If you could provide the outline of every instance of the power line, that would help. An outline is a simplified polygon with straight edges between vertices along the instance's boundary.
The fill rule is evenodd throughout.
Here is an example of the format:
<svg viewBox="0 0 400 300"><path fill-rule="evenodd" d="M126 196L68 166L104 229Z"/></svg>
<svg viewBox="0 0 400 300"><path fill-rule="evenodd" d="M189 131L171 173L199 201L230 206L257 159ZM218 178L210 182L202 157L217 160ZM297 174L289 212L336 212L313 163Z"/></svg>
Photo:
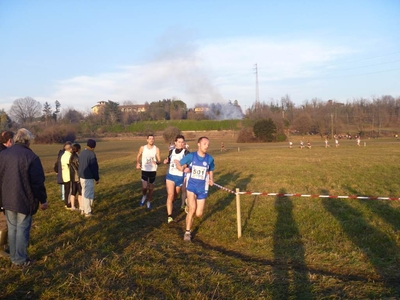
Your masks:
<svg viewBox="0 0 400 300"><path fill-rule="evenodd" d="M395 52L382 55L378 56L371 57L355 60L346 61L342 62L336 62L333 64L323 64L315 66L314 69L321 68L335 67L335 66L344 64L348 64L354 62L362 61L371 59L383 57L398 54L400 54L400 50L399 52ZM364 68L368 67L381 65L385 64L392 63L400 61L400 59L396 59L396 60L385 62L369 65L345 69L343 69L331 70L333 71L348 70L360 68Z"/></svg>
<svg viewBox="0 0 400 300"><path fill-rule="evenodd" d="M400 51L396 52L395 52L381 55L372 57L370 57L359 59L347 61L336 63L338 64L342 64L360 61L372 59L388 56L398 54L400 53Z"/></svg>
<svg viewBox="0 0 400 300"><path fill-rule="evenodd" d="M358 74L344 75L340 76L324 77L318 77L308 78L309 79L329 79L340 78L349 77L360 76L374 74L380 73L389 72L400 70L400 68L395 69L385 70L380 71L365 73ZM306 79L308 79L307 78L303 78Z"/></svg>
<svg viewBox="0 0 400 300"><path fill-rule="evenodd" d="M397 60L391 61L390 61L376 64L364 66L357 67L344 69L332 70L328 70L331 71L343 71L357 69L370 67L375 66L387 64L396 62L400 61L400 59Z"/></svg>

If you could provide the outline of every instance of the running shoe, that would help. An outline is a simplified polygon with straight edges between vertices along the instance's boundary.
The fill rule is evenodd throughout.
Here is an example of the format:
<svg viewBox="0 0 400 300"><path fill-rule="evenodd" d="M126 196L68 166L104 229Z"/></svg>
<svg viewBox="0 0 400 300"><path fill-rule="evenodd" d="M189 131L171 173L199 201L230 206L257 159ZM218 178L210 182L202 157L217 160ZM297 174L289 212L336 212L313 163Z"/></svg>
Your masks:
<svg viewBox="0 0 400 300"><path fill-rule="evenodd" d="M148 200L147 203L147 209L151 210L149 209L151 209L151 204Z"/></svg>
<svg viewBox="0 0 400 300"><path fill-rule="evenodd" d="M186 231L184 235L184 241L191 241L191 235L190 231Z"/></svg>
<svg viewBox="0 0 400 300"><path fill-rule="evenodd" d="M173 218L172 217L168 217L168 224L172 222L173 222Z"/></svg>
<svg viewBox="0 0 400 300"><path fill-rule="evenodd" d="M147 197L145 196L147 195L143 195L143 196L140 202L140 206L143 206L145 203Z"/></svg>

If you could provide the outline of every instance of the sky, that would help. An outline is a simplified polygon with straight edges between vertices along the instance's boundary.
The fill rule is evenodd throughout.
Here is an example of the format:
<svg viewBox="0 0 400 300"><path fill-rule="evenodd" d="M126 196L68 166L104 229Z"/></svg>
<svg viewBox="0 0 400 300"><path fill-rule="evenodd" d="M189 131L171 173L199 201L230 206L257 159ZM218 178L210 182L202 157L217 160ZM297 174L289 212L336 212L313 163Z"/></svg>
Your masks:
<svg viewBox="0 0 400 300"><path fill-rule="evenodd" d="M265 103L276 102L287 96L297 105L315 98L325 101L349 102L362 98L371 99L385 95L400 97L400 0L319 0L311 1L284 0L280 1L260 0L235 1L221 0L186 1L174 0L125 1L79 0L58 1L48 0L0 0L0 108L8 111L14 100L29 96L42 103L47 102L54 107L55 100L60 101L62 110L73 109L86 113L99 101L140 104L166 99L180 99L190 108L203 103L225 103L236 100L244 110L249 108L258 100Z"/></svg>

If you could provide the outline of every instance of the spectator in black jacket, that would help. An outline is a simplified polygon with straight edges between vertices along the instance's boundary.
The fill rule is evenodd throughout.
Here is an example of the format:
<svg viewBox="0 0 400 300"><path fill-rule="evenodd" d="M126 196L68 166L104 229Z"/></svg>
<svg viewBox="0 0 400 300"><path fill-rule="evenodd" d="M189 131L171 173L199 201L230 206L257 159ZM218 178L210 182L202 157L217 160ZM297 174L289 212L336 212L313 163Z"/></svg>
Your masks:
<svg viewBox="0 0 400 300"><path fill-rule="evenodd" d="M99 184L99 169L96 156L94 152L94 148L96 147L96 141L92 139L88 139L87 146L84 151L83 150L79 156L79 176L82 189L82 201L84 213L85 217L92 217L92 211L91 207L94 199L94 183Z"/></svg>
<svg viewBox="0 0 400 300"><path fill-rule="evenodd" d="M42 210L47 209L47 195L44 183L45 177L42 165L39 158L29 147L34 136L26 129L21 127L16 134L14 139L15 145L5 150L0 153L0 201L5 210L8 228L8 235L10 251L10 257L12 264L20 266L29 266L31 262L28 256L27 250L32 220L32 216L37 212L40 201Z"/></svg>
<svg viewBox="0 0 400 300"><path fill-rule="evenodd" d="M4 210L3 209L1 204L0 206L0 256L7 258L9 257L9 249L7 245L7 240L8 232L7 223ZM13 141L14 133L11 131L3 131L0 136L0 152L4 150L13 145Z"/></svg>
<svg viewBox="0 0 400 300"><path fill-rule="evenodd" d="M78 194L78 201L79 213L80 211L82 215L83 214L82 203L82 190L80 182L79 173L78 175L79 169L79 153L81 148L80 144L76 143L72 145L72 154L70 158L69 165L70 169L71 189L70 200L71 206L71 210L75 210L76 208L75 204L76 194Z"/></svg>

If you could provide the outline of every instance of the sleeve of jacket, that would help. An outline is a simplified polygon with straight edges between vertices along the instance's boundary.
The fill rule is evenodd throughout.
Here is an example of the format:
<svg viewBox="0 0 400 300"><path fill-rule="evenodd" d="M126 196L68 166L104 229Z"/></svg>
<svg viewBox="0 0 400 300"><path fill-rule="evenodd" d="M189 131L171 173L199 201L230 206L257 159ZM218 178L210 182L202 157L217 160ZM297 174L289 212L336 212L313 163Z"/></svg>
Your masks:
<svg viewBox="0 0 400 300"><path fill-rule="evenodd" d="M98 158L94 157L90 159L89 167L93 176L93 179L96 181L100 180L99 179L99 169L97 159Z"/></svg>
<svg viewBox="0 0 400 300"><path fill-rule="evenodd" d="M47 202L47 196L46 189L44 184L45 180L45 177L42 165L40 160L38 156L36 159L34 159L30 166L29 171L30 182L32 190L34 196L39 202L43 204L43 203Z"/></svg>

